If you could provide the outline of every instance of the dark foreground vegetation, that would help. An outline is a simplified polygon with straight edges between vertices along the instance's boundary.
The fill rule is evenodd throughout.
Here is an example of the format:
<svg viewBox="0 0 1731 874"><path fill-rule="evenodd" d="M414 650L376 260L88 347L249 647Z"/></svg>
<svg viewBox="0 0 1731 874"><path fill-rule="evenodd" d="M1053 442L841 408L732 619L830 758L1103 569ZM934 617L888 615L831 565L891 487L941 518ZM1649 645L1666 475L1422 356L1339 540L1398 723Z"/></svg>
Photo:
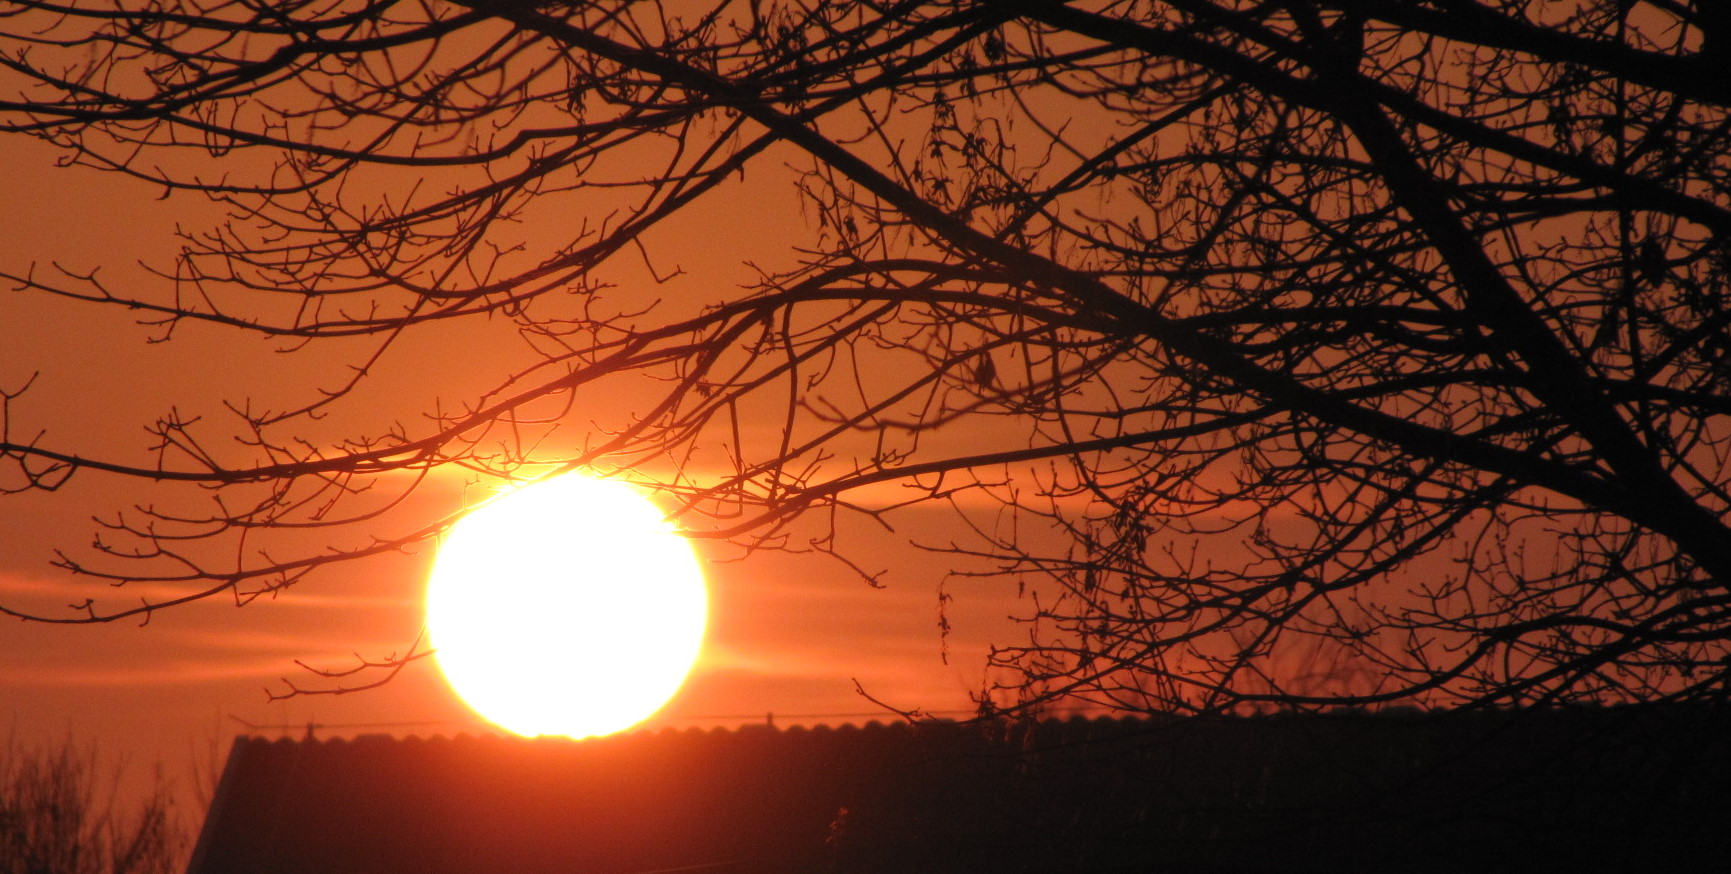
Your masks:
<svg viewBox="0 0 1731 874"><path fill-rule="evenodd" d="M94 749L68 742L52 748L27 747L13 739L0 748L0 874L163 874L181 869L187 844L168 787L159 777L148 794L133 807L122 804L116 796L119 774L102 772Z"/></svg>
<svg viewBox="0 0 1731 874"><path fill-rule="evenodd" d="M320 742L238 739L192 867L195 874L231 871L461 872L491 870L583 871L596 874L689 869L709 872L1518 871L1676 871L1730 854L1731 715L1722 710L1643 707L1516 712L1061 721L668 732L574 742L469 737L397 740L380 737Z"/></svg>

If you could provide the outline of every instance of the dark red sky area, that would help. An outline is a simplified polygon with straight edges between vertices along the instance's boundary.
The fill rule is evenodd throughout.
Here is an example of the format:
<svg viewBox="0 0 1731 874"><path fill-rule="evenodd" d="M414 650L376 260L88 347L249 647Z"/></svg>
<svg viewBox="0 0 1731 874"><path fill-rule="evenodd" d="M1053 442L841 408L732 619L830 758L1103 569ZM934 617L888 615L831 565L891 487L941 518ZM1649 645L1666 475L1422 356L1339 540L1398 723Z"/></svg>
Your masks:
<svg viewBox="0 0 1731 874"><path fill-rule="evenodd" d="M420 591L431 557L423 552L329 570L273 601L237 609L229 598L158 614L145 628L132 621L94 627L0 623L0 714L21 741L35 744L71 735L140 762L162 761L177 781L216 754L242 726L332 725L327 734L385 730L431 734L480 729L427 662L410 668L383 690L267 702L265 689L283 690L282 677L312 687L324 682L296 667L294 659L333 669L407 650L420 626ZM985 640L1015 638L1013 593L974 591L985 583L956 583L947 665L937 623L939 566L896 534L845 531L870 571L889 570L884 588L874 590L835 562L818 556L762 554L741 560L725 546L706 546L713 603L710 640L691 681L658 720L664 724L731 722L775 712L781 720L841 722L875 707L855 692L854 679L888 703L933 711L964 708L981 683ZM224 397L285 403L342 376L342 348L281 355L268 340L193 325L163 344L124 311L9 292L0 295L7 344L0 348L0 387L12 392L36 375L30 390L12 404L13 429L41 430L43 445L137 461L149 457L145 426L170 409L215 416ZM173 228L208 225L211 207L185 194L159 201L153 191L110 174L53 168L51 151L14 137L0 141L7 178L0 182L0 266L16 271L58 263L77 273L97 268L114 285L155 282L135 267L137 261L163 265L173 253ZM147 485L84 471L57 493L0 498L0 595L8 605L57 612L93 592L109 604L128 603L143 593L84 587L50 564L54 548L81 551L97 529L90 519L154 500ZM487 326L470 324L422 354L394 358L367 392L409 417L435 397L471 394L498 376ZM755 199L750 220L725 222L719 205L692 213L676 265L688 275L653 292L677 306L679 293L704 294L705 284L749 282L740 239L717 232L732 227L773 245L775 227L802 221L789 186L785 210ZM425 491L423 508L450 509L466 499L462 479L452 476ZM942 543L936 517L903 516L904 532Z"/></svg>

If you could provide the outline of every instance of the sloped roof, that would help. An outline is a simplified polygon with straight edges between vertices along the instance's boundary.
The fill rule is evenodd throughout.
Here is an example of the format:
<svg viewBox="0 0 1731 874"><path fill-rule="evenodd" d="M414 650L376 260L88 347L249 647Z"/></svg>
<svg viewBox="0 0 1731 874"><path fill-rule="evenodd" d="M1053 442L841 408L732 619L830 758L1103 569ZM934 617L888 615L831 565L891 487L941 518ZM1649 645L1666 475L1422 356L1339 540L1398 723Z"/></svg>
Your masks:
<svg viewBox="0 0 1731 874"><path fill-rule="evenodd" d="M588 872L875 872L1435 870L1606 870L1610 861L1676 860L1730 854L1731 721L1720 711L1569 711L1548 713L1380 717L1273 717L1231 720L1067 720L1024 726L945 724L641 733L580 741L478 737L297 741L237 738L194 857L191 874L227 872Z"/></svg>

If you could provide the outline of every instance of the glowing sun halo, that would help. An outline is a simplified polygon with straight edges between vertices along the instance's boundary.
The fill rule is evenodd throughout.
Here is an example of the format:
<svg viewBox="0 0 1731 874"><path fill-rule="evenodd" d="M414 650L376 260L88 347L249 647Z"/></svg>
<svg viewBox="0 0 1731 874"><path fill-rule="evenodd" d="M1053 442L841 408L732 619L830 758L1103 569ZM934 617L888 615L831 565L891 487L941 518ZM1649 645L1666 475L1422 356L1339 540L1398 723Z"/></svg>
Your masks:
<svg viewBox="0 0 1731 874"><path fill-rule="evenodd" d="M452 687L479 714L505 729L521 735L598 736L628 727L655 713L679 688L699 653L707 619L707 595L701 571L688 542L665 521L662 512L630 485L572 474L513 491L472 511L453 527L438 554L426 593L427 627L436 658Z"/></svg>

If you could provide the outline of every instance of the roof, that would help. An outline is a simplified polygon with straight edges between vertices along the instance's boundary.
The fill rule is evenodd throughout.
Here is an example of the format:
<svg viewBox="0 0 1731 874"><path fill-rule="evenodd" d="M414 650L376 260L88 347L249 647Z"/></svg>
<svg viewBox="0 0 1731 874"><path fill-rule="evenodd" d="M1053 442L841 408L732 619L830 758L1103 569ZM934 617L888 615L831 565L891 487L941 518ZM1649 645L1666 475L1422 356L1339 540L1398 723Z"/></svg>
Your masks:
<svg viewBox="0 0 1731 874"><path fill-rule="evenodd" d="M296 741L237 738L190 868L194 872L589 872L895 872L1372 870L1604 870L1605 862L1662 850L1667 860L1731 853L1731 755L1726 714L1604 710L1512 715L1054 721L1023 726L962 724L647 732L581 741L478 737Z"/></svg>

